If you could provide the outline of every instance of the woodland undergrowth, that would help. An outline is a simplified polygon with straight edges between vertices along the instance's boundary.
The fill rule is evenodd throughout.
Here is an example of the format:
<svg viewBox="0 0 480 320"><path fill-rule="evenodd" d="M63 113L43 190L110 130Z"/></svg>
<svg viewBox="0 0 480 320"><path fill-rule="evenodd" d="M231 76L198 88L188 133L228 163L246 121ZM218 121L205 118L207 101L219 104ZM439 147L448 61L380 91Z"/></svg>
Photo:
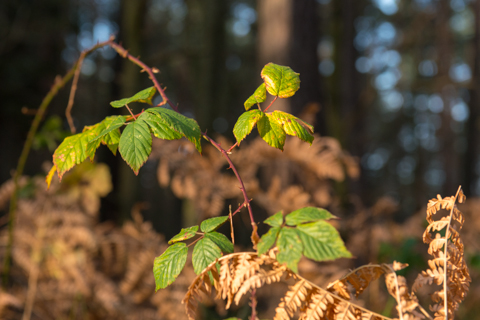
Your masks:
<svg viewBox="0 0 480 320"><path fill-rule="evenodd" d="M335 139L314 135L314 127L300 118L278 110L267 112L277 99L290 98L300 87L300 77L291 68L270 63L261 70L262 83L244 103L245 111L238 119L233 132L236 141L232 144L222 137L213 138L202 132L195 120L182 115L155 77L156 70L130 54L112 38L82 53L79 60L65 77L58 78L37 113L13 179L0 187L0 206L10 200L8 227L0 235L6 244L4 250L3 289L0 293L0 316L15 319L21 312L23 319L97 318L110 319L181 319L180 299L184 305L188 319L195 319L204 309L199 307L198 302L215 305L218 314L233 320L250 299L249 318L253 320L266 316L275 319L453 319L470 288L471 275L467 265L464 243L459 234L466 220L457 205L466 201L460 186L454 196L429 200L426 211L428 224L423 232L423 241L428 247L428 263L408 287L406 277L396 273L409 265L400 262L354 265L352 255L359 260L373 261L380 251L379 242L420 230L421 224L418 220L406 230L377 223L396 210L391 200L382 199L369 210L359 207L341 223L330 211L337 212L338 199L332 190L332 182L357 177L359 169L355 159L342 149ZM132 219L120 228L108 223L98 224L99 200L111 190L108 167L83 162L88 158L93 162L96 150L105 144L113 154L119 153L136 174L147 161L159 161L158 178L161 185L172 189L176 196L194 201L200 224L183 229L167 242L141 216L141 203L132 210ZM125 108L131 116L111 116L76 133L71 114L82 61L90 51L109 45L122 57L131 61L150 77L153 86L130 97L111 102L112 108ZM71 76L73 81L66 114L73 135L63 140L53 154L53 162L46 179L49 191L40 179L23 177L22 170L34 136L50 101ZM251 248L235 246L234 219L236 215L248 217L251 233ZM269 230L260 237L258 217L253 211L251 201L266 211L268 217L262 225ZM263 300L277 297L277 307L268 312L262 310ZM430 302L417 298L426 287L430 288ZM255 127L260 137L248 143L244 141ZM365 291L370 291L371 304L358 298ZM391 306L373 312L370 307L389 302ZM379 279L384 279L386 294L378 292ZM153 107L153 98L158 92L163 102ZM217 231L224 224L231 227L228 235ZM141 112L135 114L133 104L143 103ZM266 94L273 95L273 101L265 107ZM269 177L269 186L261 182L262 173ZM225 212L227 201L238 206ZM344 276L337 276L346 267L352 268ZM20 188L27 197L18 200ZM233 173L225 175L225 167Z"/></svg>

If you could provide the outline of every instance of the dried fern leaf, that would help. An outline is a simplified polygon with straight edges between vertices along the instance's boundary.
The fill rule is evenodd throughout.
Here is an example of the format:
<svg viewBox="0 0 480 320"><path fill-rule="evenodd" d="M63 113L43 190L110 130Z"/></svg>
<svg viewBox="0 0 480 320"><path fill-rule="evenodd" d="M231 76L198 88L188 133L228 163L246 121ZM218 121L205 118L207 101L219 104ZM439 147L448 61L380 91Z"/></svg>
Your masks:
<svg viewBox="0 0 480 320"><path fill-rule="evenodd" d="M456 207L456 202L463 203L466 198L460 186L455 196L443 198L438 194L437 198L429 201L427 209L427 220L429 223L424 234L424 242L429 244L428 253L434 257L428 261L429 269L423 271L417 277L412 288L414 292L421 286L434 283L438 285L442 285L441 289L435 291L432 295L432 299L435 303L429 307L435 314L435 319L445 319L447 315L449 319L454 319L454 313L458 308L459 304L464 300L469 288L471 280L464 256L464 246L459 233L465 221L464 217L460 210ZM449 215L441 218L435 221L434 216L438 211L443 209L450 211ZM445 230L445 234L435 233L435 231ZM431 237L434 232L436 237ZM443 301L443 306L439 303Z"/></svg>
<svg viewBox="0 0 480 320"><path fill-rule="evenodd" d="M355 292L355 296L357 296L363 292L369 285L372 282L378 279L381 275L385 273L384 267L383 269L381 265L366 265L358 268L350 272L341 279L329 284L327 288L330 292L334 292L346 299L351 299L347 288L349 284L354 288Z"/></svg>
<svg viewBox="0 0 480 320"><path fill-rule="evenodd" d="M276 315L274 320L288 319L293 316L296 310L302 307L303 304L305 303L308 292L312 287L304 278L289 288L289 290L282 299L279 305L276 309ZM289 317L286 317L287 314Z"/></svg>

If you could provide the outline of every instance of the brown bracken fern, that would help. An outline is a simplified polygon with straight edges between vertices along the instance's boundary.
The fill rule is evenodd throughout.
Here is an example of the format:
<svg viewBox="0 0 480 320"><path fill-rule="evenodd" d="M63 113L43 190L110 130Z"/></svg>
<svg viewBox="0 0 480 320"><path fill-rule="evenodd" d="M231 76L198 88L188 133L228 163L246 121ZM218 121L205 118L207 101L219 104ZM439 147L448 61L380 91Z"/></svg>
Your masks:
<svg viewBox="0 0 480 320"><path fill-rule="evenodd" d="M434 283L443 287L436 291L432 294L432 299L434 304L430 306L431 311L435 311L435 320L450 319L454 319L454 313L458 308L459 304L464 300L469 288L471 280L464 256L464 245L459 235L459 231L462 227L464 222L464 217L461 211L457 207L456 203L463 203L466 198L462 191L460 186L455 196L442 198L439 194L436 199L431 199L428 204L427 211L427 220L429 224L423 236L423 241L429 245L428 253L434 257L428 261L429 269L419 274L414 283L413 287L413 291L426 284L430 284ZM434 215L438 213L441 209L449 211L448 215L434 221Z"/></svg>
<svg viewBox="0 0 480 320"><path fill-rule="evenodd" d="M370 265L362 267L351 272L341 279L333 283L324 289L314 284L290 270L276 260L276 250L272 249L267 255L258 255L254 253L235 253L224 256L208 266L202 273L198 275L191 285L183 300L189 319L195 319L197 303L203 295L209 295L214 287L217 292L215 299L227 299L226 309L230 307L232 302L239 303L242 297L249 291L284 279L293 278L295 282L284 295L276 309L274 320L288 320L298 313L299 319L304 320L333 319L337 320L344 319L367 319L378 320L390 318L368 310L349 300L351 296L348 291L351 287L357 296L373 281L385 274L388 291L396 298L401 319L418 319L425 318L415 308L427 314L419 306L414 294L409 294L403 277L396 276L395 271L407 266L397 263L390 265Z"/></svg>

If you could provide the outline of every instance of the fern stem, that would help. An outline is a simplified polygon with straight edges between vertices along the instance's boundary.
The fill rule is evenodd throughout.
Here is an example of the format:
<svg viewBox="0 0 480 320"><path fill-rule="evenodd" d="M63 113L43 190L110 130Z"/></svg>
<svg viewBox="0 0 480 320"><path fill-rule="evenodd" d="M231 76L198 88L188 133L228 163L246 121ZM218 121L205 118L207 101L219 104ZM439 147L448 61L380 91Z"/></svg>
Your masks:
<svg viewBox="0 0 480 320"><path fill-rule="evenodd" d="M444 255L443 259L444 265L444 278L443 282L444 300L444 304L445 320L448 320L448 301L447 288L448 290L447 281L447 277L448 261L447 257L448 247L448 240L450 236L449 230L450 230L454 210L456 206L455 204L456 202L461 189L460 185L456 193L450 213L448 222L445 233Z"/></svg>

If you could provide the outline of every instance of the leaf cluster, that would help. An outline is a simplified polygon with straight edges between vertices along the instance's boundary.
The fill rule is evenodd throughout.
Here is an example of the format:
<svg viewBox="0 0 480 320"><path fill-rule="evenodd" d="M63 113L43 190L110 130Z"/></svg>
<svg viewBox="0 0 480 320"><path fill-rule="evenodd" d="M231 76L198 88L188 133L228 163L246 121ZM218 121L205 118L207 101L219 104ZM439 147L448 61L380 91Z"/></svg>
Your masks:
<svg viewBox="0 0 480 320"><path fill-rule="evenodd" d="M188 228L184 228L176 235L167 242L172 245L161 255L155 258L153 270L156 286L156 290L162 289L173 283L185 266L187 260L188 250L187 244L183 242L192 238L198 235L199 237L191 245L195 244L192 255L192 262L195 273L199 274L210 264L224 254L233 253L233 243L224 235L215 231L217 229L229 219L228 215L223 217L217 217L204 220L200 225L200 232L198 232L199 226L193 226Z"/></svg>
<svg viewBox="0 0 480 320"><path fill-rule="evenodd" d="M276 111L269 113L262 111L260 104L266 101L266 92L277 98L287 98L293 96L300 87L300 83L299 74L294 72L291 68L270 63L261 70L261 76L264 81L244 103L245 108L247 111L240 116L235 124L233 132L238 144L239 145L253 129L256 125L259 133L263 140L273 147L283 151L286 135L296 136L302 140L311 144L313 140L313 126L288 113L280 111ZM258 105L258 109L248 111L254 104ZM265 111L270 107L268 106Z"/></svg>
<svg viewBox="0 0 480 320"><path fill-rule="evenodd" d="M282 212L279 212L265 220L265 223L272 227L261 239L257 246L258 254L265 254L274 244L278 249L277 260L281 263L286 263L287 267L298 273L298 263L302 256L317 261L321 261L334 260L338 258L347 258L352 257L350 253L345 247L336 229L326 221L334 217L331 213L323 209L312 207L306 207L292 212L288 214L284 217Z"/></svg>
<svg viewBox="0 0 480 320"><path fill-rule="evenodd" d="M132 112L132 117L122 116L111 116L94 125L85 127L82 132L65 138L55 151L53 155L53 166L48 175L46 181L49 186L55 171L62 180L63 174L89 157L93 161L96 151L101 144L106 145L115 156L118 149L122 157L136 174L149 157L152 149L152 134L159 139L171 140L185 138L192 142L197 150L201 153L201 131L196 121L167 108L159 107L154 107L146 110L136 117ZM137 102L151 105L153 97L156 91L155 86L141 91L131 97L111 102L113 108L128 107L128 103ZM119 130L125 125L124 131Z"/></svg>

